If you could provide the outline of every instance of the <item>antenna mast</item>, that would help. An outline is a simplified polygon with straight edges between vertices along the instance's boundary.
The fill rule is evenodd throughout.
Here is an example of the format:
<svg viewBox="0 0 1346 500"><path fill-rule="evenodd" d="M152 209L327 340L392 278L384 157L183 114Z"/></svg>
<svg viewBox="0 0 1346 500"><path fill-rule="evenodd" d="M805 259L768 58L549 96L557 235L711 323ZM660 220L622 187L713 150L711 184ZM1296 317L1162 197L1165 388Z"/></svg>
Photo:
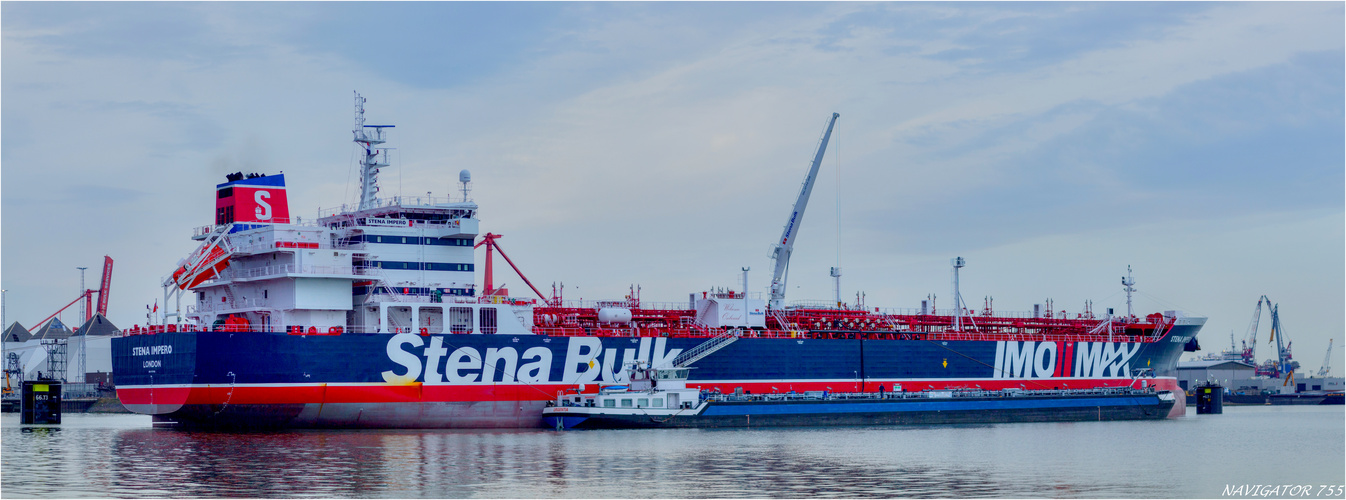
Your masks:
<svg viewBox="0 0 1346 500"><path fill-rule="evenodd" d="M364 210L378 206L377 193L379 189L377 182L377 175L380 169L389 165L386 149L378 149L374 147L386 142L384 129L394 127L390 125L366 125L364 115L364 104L366 100L356 91L354 100L355 106L355 115L354 142L363 146L364 152L361 162L361 192L359 210Z"/></svg>
<svg viewBox="0 0 1346 500"><path fill-rule="evenodd" d="M953 268L953 288L955 307L955 312L953 325L955 331L962 331L963 302L959 287L959 269L965 266L965 259L961 257L956 257L951 260Z"/></svg>
<svg viewBox="0 0 1346 500"><path fill-rule="evenodd" d="M1134 316L1132 304L1132 293L1137 290L1132 286L1136 283L1132 276L1132 270L1130 265L1128 265L1128 272L1127 276L1123 277L1121 281L1125 288L1127 300L1127 313L1128 317L1127 320L1129 323Z"/></svg>

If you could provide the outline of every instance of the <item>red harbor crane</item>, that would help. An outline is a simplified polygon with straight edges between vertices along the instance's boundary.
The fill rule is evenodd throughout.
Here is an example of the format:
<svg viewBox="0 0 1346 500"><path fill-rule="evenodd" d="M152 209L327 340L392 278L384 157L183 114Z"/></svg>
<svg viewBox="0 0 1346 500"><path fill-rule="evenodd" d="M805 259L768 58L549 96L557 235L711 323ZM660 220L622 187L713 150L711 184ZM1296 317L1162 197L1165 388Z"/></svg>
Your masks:
<svg viewBox="0 0 1346 500"><path fill-rule="evenodd" d="M81 323L87 322L95 312L101 315L106 316L113 265L113 260L109 256L105 256L102 276L99 289L95 290L91 289L83 290L79 296L49 316L36 323L35 331L68 308L81 300L85 300L85 317L81 319ZM97 309L93 308L93 294L98 294Z"/></svg>

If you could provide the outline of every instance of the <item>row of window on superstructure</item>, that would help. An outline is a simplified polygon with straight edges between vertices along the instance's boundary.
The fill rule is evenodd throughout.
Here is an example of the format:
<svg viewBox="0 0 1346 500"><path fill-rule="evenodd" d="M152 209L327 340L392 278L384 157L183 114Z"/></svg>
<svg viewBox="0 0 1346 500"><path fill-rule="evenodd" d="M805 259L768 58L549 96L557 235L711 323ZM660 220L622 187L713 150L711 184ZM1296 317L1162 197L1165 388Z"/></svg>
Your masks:
<svg viewBox="0 0 1346 500"><path fill-rule="evenodd" d="M651 400L647 398L632 398L620 398L620 408L632 408L634 402L634 408L664 408L664 398L653 398L653 405L650 404ZM608 408L617 408L618 398L605 398L603 401L603 407Z"/></svg>
<svg viewBox="0 0 1346 500"><path fill-rule="evenodd" d="M470 238L465 238L401 236L363 234L341 239L342 246L361 243L404 244L440 246L473 246L474 240Z"/></svg>
<svg viewBox="0 0 1346 500"><path fill-rule="evenodd" d="M371 215L367 217L378 219L406 220L415 225L444 225L459 220L472 219L475 211L469 210L452 210L444 213L399 212L382 214L377 216ZM369 227L366 223L366 217L355 218L347 217L343 217L323 223L333 229L348 227L364 226Z"/></svg>
<svg viewBox="0 0 1346 500"><path fill-rule="evenodd" d="M360 296L370 294L391 294L414 295L433 295L437 293L441 296L464 296L469 297L474 296L474 290L469 288L439 288L417 287L389 287L374 285L358 285L353 287L353 296Z"/></svg>
<svg viewBox="0 0 1346 500"><path fill-rule="evenodd" d="M474 264L422 262L388 261L361 261L356 263L357 266L369 267L392 270L412 270L435 271L474 271Z"/></svg>

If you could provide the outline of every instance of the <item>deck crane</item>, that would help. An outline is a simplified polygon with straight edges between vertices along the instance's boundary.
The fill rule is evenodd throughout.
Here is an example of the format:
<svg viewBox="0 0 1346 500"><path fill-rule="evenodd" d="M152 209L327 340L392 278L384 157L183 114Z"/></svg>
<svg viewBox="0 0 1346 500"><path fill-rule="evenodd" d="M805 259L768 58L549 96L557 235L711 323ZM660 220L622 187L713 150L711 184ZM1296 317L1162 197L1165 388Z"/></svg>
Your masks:
<svg viewBox="0 0 1346 500"><path fill-rule="evenodd" d="M83 290L78 297L49 316L36 323L37 327L32 331L37 331L43 325L66 309L82 300L86 301L85 317L81 319L81 323L87 322L95 312L106 317L109 292L113 266L113 260L109 256L105 256L103 271L100 283L100 288L96 290L91 289ZM93 307L93 294L98 294L98 300L96 311Z"/></svg>
<svg viewBox="0 0 1346 500"><path fill-rule="evenodd" d="M1333 343L1333 339L1330 339L1325 358L1317 373L1318 377L1327 377L1330 373L1331 354Z"/></svg>
<svg viewBox="0 0 1346 500"><path fill-rule="evenodd" d="M503 236L489 232L482 236L482 240L475 244L474 248L486 247L484 282L484 289L483 296L504 295L504 288L495 288L493 280L493 273L492 250L498 251L501 255L527 285L546 303L550 305L555 305L533 285L505 253L496 240Z"/></svg>
<svg viewBox="0 0 1346 500"><path fill-rule="evenodd" d="M770 256L774 264L774 270L770 288L769 308L778 311L783 308L783 300L785 295L787 270L795 239L798 232L832 131L839 114L833 113L829 121L809 170L803 181L800 192L779 241L773 246Z"/></svg>

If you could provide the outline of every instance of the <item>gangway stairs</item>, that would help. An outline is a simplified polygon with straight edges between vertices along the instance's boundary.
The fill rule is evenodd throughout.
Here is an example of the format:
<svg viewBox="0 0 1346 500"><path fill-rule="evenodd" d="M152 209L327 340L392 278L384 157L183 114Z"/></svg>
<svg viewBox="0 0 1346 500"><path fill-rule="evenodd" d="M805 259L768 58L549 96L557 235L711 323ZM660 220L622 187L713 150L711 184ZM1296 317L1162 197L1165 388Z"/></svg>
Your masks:
<svg viewBox="0 0 1346 500"><path fill-rule="evenodd" d="M771 309L770 312L772 316L777 322L777 327L783 330L790 330L797 329L797 325L791 325L787 320L783 312L779 309Z"/></svg>
<svg viewBox="0 0 1346 500"><path fill-rule="evenodd" d="M1112 318L1108 317L1094 326L1088 333L1090 335L1098 335L1106 329L1110 338L1113 335L1114 331L1112 324Z"/></svg>
<svg viewBox="0 0 1346 500"><path fill-rule="evenodd" d="M897 332L904 331L900 324L896 321L889 315L886 314L881 317L885 323L892 331Z"/></svg>
<svg viewBox="0 0 1346 500"><path fill-rule="evenodd" d="M686 367L697 361L706 357L738 340L742 332L738 329L733 329L720 334L679 355L672 361L672 365L679 368Z"/></svg>

